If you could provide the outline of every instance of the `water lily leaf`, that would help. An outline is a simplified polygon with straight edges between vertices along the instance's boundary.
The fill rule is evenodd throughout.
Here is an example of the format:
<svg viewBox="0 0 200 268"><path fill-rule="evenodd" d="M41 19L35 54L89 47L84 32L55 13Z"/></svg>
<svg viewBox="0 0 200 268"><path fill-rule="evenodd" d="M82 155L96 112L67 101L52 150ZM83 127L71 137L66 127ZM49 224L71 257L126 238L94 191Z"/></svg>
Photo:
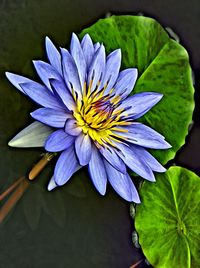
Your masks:
<svg viewBox="0 0 200 268"><path fill-rule="evenodd" d="M179 167L171 167L166 173L157 175L157 182L152 184L144 182L140 192L142 204L137 206L136 211L135 226L139 236L139 242L145 255L151 264L158 268L173 267L182 267L186 268L195 267L200 267L200 198L200 178L192 172L186 169Z"/></svg>
<svg viewBox="0 0 200 268"><path fill-rule="evenodd" d="M185 138L188 132L188 128L191 122L194 105L193 95L194 91L192 82L191 69L189 63L187 51L179 44L168 36L167 32L153 19L141 16L113 16L108 18L100 20L90 27L81 32L80 37L87 33L89 33L94 41L103 42L108 52L118 48L122 49L122 68L133 67L137 67L139 72L139 78L133 91L135 93L147 91L151 91L163 93L164 97L158 105L157 105L141 119L142 122L152 127L165 136L167 140L173 147L168 150L152 151L158 160L164 164L174 157L177 151L185 142Z"/></svg>

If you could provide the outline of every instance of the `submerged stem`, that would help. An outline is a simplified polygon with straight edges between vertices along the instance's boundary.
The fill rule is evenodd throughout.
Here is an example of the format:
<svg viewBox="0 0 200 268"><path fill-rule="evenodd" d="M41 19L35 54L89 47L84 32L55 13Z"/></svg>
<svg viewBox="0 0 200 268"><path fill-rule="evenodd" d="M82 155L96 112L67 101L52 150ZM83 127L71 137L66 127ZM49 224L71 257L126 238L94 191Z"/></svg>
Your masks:
<svg viewBox="0 0 200 268"><path fill-rule="evenodd" d="M19 179L8 188L0 195L0 201L1 201L15 189L19 184L20 183L21 183L24 178L25 177L20 177Z"/></svg>
<svg viewBox="0 0 200 268"><path fill-rule="evenodd" d="M2 223L5 218L17 202L22 196L29 185L29 182L25 179L27 178L23 177L22 180L19 185L16 189L12 194L10 197L1 208L0 211L0 223Z"/></svg>
<svg viewBox="0 0 200 268"><path fill-rule="evenodd" d="M18 201L23 195L30 184L26 177L24 176L22 177L21 177L3 192L0 196L0 201L4 200L8 195L12 192L12 193L8 199L1 208L0 211L0 223L4 222L3 221ZM38 163L36 163L29 173L28 177L30 181L31 180L35 179L38 174L42 171L47 164L56 154L54 153L45 153L42 159L40 159Z"/></svg>
<svg viewBox="0 0 200 268"><path fill-rule="evenodd" d="M138 265L144 260L142 259L140 260L131 266L130 267L130 268L134 268L138 267Z"/></svg>

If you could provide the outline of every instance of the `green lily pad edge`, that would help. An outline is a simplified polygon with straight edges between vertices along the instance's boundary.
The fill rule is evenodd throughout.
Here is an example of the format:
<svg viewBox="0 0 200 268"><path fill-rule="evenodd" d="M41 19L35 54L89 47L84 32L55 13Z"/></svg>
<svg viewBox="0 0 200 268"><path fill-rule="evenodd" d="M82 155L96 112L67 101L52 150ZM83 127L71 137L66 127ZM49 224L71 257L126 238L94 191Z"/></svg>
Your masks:
<svg viewBox="0 0 200 268"><path fill-rule="evenodd" d="M171 267L190 268L196 268L200 267L200 178L194 173L184 168L178 166L169 168L167 172L156 176L156 183L152 183L144 182L140 190L140 195L142 203L136 207L135 226L137 232L139 236L139 242L142 248L144 254L152 265L157 268L167 268Z"/></svg>
<svg viewBox="0 0 200 268"><path fill-rule="evenodd" d="M117 48L121 48L122 54L122 69L127 68L134 67L138 68L139 78L133 91L133 94L141 92L150 91L162 93L164 97L152 110L142 117L140 121L156 130L165 136L167 141L172 145L172 148L167 150L151 150L151 152L162 164L166 164L170 160L174 158L177 152L185 142L185 139L188 133L188 128L192 121L192 116L194 108L194 99L193 97L194 91L192 78L188 55L186 50L174 40L169 37L167 33L155 19L142 16L120 15L98 20L95 24L85 29L79 35L81 39L87 32L94 42L104 43L107 54Z"/></svg>

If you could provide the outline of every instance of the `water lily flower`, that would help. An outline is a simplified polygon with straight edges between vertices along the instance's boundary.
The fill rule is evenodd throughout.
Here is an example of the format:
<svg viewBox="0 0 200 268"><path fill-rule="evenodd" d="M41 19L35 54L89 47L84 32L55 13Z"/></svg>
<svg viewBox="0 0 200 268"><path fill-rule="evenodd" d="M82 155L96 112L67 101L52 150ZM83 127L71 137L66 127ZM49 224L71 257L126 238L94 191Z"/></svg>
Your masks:
<svg viewBox="0 0 200 268"><path fill-rule="evenodd" d="M87 165L92 182L102 196L106 193L107 180L119 195L127 201L139 203L140 199L132 180L127 171L127 167L146 180L155 181L153 171L164 173L165 169L145 148L162 149L167 149L171 147L162 135L145 125L136 121L161 100L162 94L154 92L147 92L130 95L135 85L138 74L136 68L130 68L120 71L121 59L121 49L116 49L106 57L104 44L94 44L87 33L80 42L77 36L73 33L69 51L62 47L59 52L50 39L46 36L46 48L48 63L38 60L32 62L42 83L36 82L22 76L6 72L7 78L15 87L42 107L30 114L36 121L17 134L8 144L14 147L44 147L47 152L61 152L55 167L54 173L48 186L49 190L66 183L77 170Z"/></svg>

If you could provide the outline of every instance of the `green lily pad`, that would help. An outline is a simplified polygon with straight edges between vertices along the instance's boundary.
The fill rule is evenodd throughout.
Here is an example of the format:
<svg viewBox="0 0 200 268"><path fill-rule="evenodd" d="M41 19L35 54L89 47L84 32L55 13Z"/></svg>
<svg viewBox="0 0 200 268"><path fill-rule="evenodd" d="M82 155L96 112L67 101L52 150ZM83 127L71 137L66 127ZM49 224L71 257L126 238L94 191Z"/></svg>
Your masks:
<svg viewBox="0 0 200 268"><path fill-rule="evenodd" d="M137 206L136 211L135 226L139 236L139 242L145 255L151 264L159 268L177 267L192 268L200 267L200 178L192 172L186 169L179 167L171 167L166 173L157 175L157 183L144 183L140 191L140 195L142 200L142 204Z"/></svg>
<svg viewBox="0 0 200 268"><path fill-rule="evenodd" d="M193 96L194 90L192 82L191 73L187 51L179 44L168 36L167 32L153 19L141 16L113 16L105 19L101 19L93 25L81 32L80 37L88 32L94 41L103 42L108 53L117 48L121 48L122 52L122 68L137 67L139 72L139 78L133 91L135 93L147 91L151 91L163 93L164 97L161 102L157 105L141 119L142 122L152 127L165 136L167 141L173 146L168 150L158 150L152 152L160 162L164 164L174 157L179 148L185 143L185 138L188 132L188 128L192 120L192 115L194 107L194 103Z"/></svg>

